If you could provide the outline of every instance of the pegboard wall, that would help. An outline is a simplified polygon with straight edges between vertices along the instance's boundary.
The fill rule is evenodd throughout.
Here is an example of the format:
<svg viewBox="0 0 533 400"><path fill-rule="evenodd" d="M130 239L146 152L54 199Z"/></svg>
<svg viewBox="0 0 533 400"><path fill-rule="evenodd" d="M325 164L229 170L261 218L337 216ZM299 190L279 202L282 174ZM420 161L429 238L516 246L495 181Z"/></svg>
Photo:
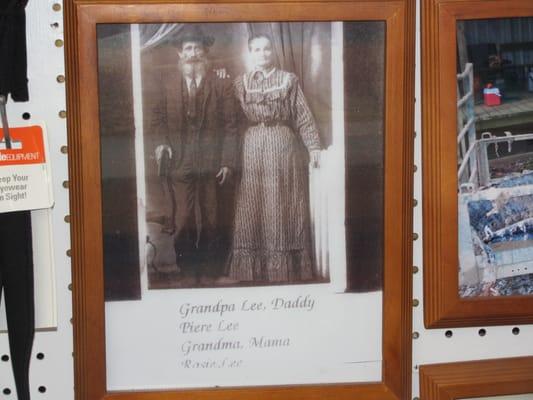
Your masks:
<svg viewBox="0 0 533 400"><path fill-rule="evenodd" d="M30 376L32 400L74 400L72 346L72 312L70 287L71 267L69 256L70 238L69 228L67 147L64 70L63 27L62 3L54 0L30 0L27 8L29 85L30 89L30 101L26 103L8 103L8 118L12 126L44 121L48 131L52 167L55 204L52 210L35 212L33 216L34 224L51 224L56 293L57 328L45 331L37 331L33 347ZM418 234L418 239L414 241L414 271L413 328L413 397L419 397L418 366L425 364L529 355L533 355L533 325L426 330L423 323L423 283L422 243L424 238L422 230L422 195L421 140L423 133L421 126L420 75L420 35L417 33L416 115L415 163L418 167L415 173L415 198L418 204L414 209L414 232ZM17 399L11 370L7 334L0 332L0 399ZM418 32L420 24L417 18Z"/></svg>
<svg viewBox="0 0 533 400"><path fill-rule="evenodd" d="M533 355L533 325L494 326L466 328L440 329L425 330L423 319L423 277L424 271L423 258L422 203L423 199L421 154L422 142L424 135L421 124L421 94L420 21L420 6L421 0L417 0L418 5L417 16L417 29L416 84L415 93L416 97L415 118L415 164L417 168L414 177L414 197L417 201L417 205L414 209L414 231L419 237L413 244L413 356L412 364L413 368L413 397L418 398L419 394L419 378L418 369L420 365L452 362Z"/></svg>
<svg viewBox="0 0 533 400"><path fill-rule="evenodd" d="M63 32L63 15L61 2L50 0L30 0L27 7L27 30L28 66L30 101L25 103L15 103L9 100L7 110L10 126L22 126L44 122L48 135L50 160L52 165L52 173L55 204L51 210L32 212L32 223L42 231L50 231L55 273L56 309L57 327L45 330L38 330L35 334L31 361L30 380L32 399L39 400L68 400L74 398L72 350L73 346L71 318L72 314L70 285L71 279L71 265L68 253L70 245L68 190L67 148ZM7 333L0 333L0 399L11 400L17 399L12 373Z"/></svg>

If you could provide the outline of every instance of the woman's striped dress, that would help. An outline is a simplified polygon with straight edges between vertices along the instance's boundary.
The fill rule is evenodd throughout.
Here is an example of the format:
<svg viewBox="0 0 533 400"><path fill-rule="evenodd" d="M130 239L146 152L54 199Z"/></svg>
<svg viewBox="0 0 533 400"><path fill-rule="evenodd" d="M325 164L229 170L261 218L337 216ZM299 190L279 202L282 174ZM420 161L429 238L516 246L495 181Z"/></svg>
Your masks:
<svg viewBox="0 0 533 400"><path fill-rule="evenodd" d="M310 234L307 151L320 149L320 141L316 125L295 75L278 69L274 69L266 73L257 71L245 74L235 80L235 90L249 125L244 134L242 152L242 175L237 194L232 252L229 261L229 277L241 281L268 282L296 282L314 278Z"/></svg>

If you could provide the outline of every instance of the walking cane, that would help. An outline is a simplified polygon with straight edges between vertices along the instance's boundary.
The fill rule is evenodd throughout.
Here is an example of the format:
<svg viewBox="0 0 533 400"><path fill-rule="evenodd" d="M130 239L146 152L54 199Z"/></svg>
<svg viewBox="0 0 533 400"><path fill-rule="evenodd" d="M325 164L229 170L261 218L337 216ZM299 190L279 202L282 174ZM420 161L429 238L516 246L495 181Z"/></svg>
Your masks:
<svg viewBox="0 0 533 400"><path fill-rule="evenodd" d="M170 174L171 164L171 160L170 153L166 150L162 152L162 153L160 162L158 166L158 175L161 181L162 189L163 194L165 194L165 188L168 195L171 206L171 215L169 221L165 221L164 225L166 225L162 228L162 232L170 234L173 234L175 230L174 224L176 216L176 202L175 198L174 189L171 182Z"/></svg>

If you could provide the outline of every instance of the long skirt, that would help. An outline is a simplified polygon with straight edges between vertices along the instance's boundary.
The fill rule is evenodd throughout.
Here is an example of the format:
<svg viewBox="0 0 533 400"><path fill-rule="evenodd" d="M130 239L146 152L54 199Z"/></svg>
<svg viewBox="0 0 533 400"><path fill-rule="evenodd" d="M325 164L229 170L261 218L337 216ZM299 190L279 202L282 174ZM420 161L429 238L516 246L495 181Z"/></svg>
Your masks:
<svg viewBox="0 0 533 400"><path fill-rule="evenodd" d="M229 277L239 281L272 282L294 282L313 279L313 267L311 247L308 181L308 167L302 154L303 145L292 129L285 125L269 126L258 125L250 128L245 133L243 145L242 175L237 192L232 250L229 261Z"/></svg>

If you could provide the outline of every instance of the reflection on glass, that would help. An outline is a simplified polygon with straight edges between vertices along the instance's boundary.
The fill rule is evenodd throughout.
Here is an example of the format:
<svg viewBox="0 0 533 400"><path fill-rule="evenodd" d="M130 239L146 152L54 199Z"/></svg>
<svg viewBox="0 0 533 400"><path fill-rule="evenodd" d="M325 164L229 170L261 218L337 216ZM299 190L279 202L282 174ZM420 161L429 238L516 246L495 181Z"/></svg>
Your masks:
<svg viewBox="0 0 533 400"><path fill-rule="evenodd" d="M533 18L509 18L501 19L458 21L457 26L457 147L459 232L459 292L462 297L532 295L533 291Z"/></svg>

